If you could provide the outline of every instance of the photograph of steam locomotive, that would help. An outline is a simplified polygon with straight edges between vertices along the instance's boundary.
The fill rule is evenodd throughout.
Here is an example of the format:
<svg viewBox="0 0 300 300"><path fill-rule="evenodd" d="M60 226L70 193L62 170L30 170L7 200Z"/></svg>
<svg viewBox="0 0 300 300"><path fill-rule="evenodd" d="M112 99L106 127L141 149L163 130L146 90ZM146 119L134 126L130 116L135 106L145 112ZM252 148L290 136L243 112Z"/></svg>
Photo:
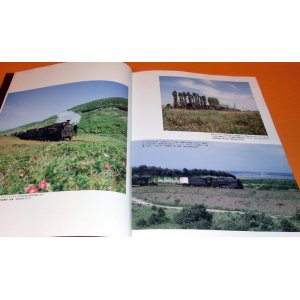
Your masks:
<svg viewBox="0 0 300 300"><path fill-rule="evenodd" d="M160 84L163 124L164 130L169 131L181 131L204 132L234 134L259 135L267 135L267 133L248 82L238 82L211 80L179 77L167 76L159 76Z"/></svg>
<svg viewBox="0 0 300 300"><path fill-rule="evenodd" d="M51 125L39 128L35 128L31 129L25 131L15 132L10 135L18 137L21 139L34 140L41 140L58 141L71 140L74 135L76 135L77 131L77 125L72 124L70 119L65 121L66 122L56 123L55 123Z"/></svg>
<svg viewBox="0 0 300 300"><path fill-rule="evenodd" d="M135 141L132 145L132 157L133 229L199 229L245 231L300 231L300 195L298 185L294 178L281 145L253 144L210 142L195 143L187 141Z"/></svg>
<svg viewBox="0 0 300 300"><path fill-rule="evenodd" d="M126 193L127 123L128 99L128 87L119 83L108 81L86 81L53 86L18 92L9 93L0 113L0 195L26 194L65 191L88 190L99 190Z"/></svg>

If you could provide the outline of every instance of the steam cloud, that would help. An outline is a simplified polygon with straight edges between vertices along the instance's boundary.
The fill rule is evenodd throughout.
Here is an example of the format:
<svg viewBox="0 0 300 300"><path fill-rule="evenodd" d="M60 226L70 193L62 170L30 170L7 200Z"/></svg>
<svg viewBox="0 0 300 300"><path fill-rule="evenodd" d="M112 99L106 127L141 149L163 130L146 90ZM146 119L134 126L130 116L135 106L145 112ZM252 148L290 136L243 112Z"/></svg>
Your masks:
<svg viewBox="0 0 300 300"><path fill-rule="evenodd" d="M67 120L71 120L70 123L77 124L78 124L81 118L82 117L78 114L74 112L70 111L65 111L58 114L57 115L57 119L56 121L57 123L64 122Z"/></svg>

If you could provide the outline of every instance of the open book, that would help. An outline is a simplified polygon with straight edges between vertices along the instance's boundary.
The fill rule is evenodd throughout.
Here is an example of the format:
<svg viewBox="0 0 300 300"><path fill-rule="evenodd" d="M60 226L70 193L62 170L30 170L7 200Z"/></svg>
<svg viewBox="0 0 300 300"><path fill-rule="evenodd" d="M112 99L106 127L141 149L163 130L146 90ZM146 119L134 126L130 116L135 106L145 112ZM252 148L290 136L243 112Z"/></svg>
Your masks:
<svg viewBox="0 0 300 300"><path fill-rule="evenodd" d="M7 91L0 114L0 236L100 236L131 235L132 230L159 229L190 229L194 230L242 232L300 232L300 194L256 79L252 77L236 77L208 75L171 71L150 71L133 73L127 65L120 63L65 63L16 73Z"/></svg>

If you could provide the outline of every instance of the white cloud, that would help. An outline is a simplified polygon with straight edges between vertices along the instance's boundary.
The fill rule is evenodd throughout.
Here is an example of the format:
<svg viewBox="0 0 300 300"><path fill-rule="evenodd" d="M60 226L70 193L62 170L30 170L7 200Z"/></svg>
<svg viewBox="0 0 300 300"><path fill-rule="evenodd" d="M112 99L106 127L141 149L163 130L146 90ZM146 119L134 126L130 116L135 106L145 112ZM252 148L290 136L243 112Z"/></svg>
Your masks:
<svg viewBox="0 0 300 300"><path fill-rule="evenodd" d="M217 85L212 82L214 81L208 80L204 80L200 83L192 79L181 79L176 81L176 86L182 88L199 90L198 91L202 94L208 97L215 97L219 99L221 103L226 104L232 106L236 105L237 108L244 110L258 110L254 100L252 96L247 94L243 94L235 85L229 84L228 85L230 91L226 91L218 89Z"/></svg>

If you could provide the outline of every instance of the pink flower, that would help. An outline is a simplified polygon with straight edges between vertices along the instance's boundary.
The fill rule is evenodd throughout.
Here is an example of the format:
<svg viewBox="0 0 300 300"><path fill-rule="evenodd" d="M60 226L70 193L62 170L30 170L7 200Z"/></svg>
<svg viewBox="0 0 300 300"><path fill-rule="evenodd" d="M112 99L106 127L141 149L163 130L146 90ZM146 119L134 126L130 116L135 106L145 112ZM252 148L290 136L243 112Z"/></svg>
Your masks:
<svg viewBox="0 0 300 300"><path fill-rule="evenodd" d="M45 180L41 181L38 185L38 188L41 189L48 189L50 185L51 184L46 181Z"/></svg>
<svg viewBox="0 0 300 300"><path fill-rule="evenodd" d="M29 188L27 193L37 193L38 191L39 190L35 187L30 187L32 188Z"/></svg>
<svg viewBox="0 0 300 300"><path fill-rule="evenodd" d="M111 168L110 164L109 163L105 163L104 166L106 170L110 170Z"/></svg>
<svg viewBox="0 0 300 300"><path fill-rule="evenodd" d="M38 190L35 186L34 184L29 184L28 186L23 189L26 193L34 193L38 192Z"/></svg>

